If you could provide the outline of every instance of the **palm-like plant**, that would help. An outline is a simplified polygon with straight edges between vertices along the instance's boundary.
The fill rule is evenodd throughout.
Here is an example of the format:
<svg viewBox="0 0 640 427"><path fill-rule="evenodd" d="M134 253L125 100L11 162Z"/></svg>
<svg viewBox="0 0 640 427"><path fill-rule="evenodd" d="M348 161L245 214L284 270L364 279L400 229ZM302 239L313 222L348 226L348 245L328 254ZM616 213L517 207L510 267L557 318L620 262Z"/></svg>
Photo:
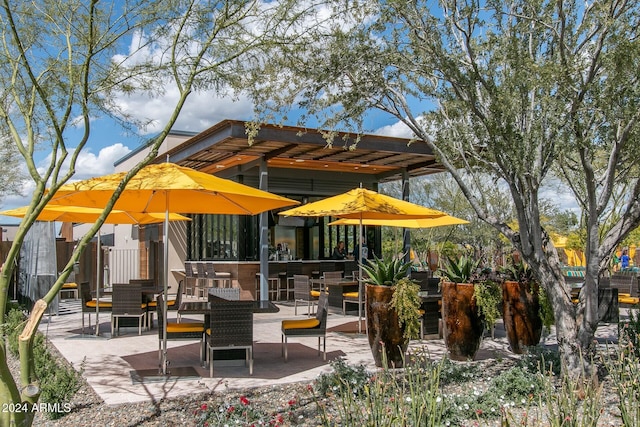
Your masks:
<svg viewBox="0 0 640 427"><path fill-rule="evenodd" d="M448 259L448 264L445 269L440 269L440 274L445 277L450 281L454 283L470 283L473 276L478 267L479 261L475 261L471 258L467 256L461 256L458 260L450 257Z"/></svg>
<svg viewBox="0 0 640 427"><path fill-rule="evenodd" d="M374 255L374 260L361 265L363 270L368 277L364 278L365 283L381 286L392 286L401 279L406 276L411 264L410 262L404 262L403 258L387 261Z"/></svg>

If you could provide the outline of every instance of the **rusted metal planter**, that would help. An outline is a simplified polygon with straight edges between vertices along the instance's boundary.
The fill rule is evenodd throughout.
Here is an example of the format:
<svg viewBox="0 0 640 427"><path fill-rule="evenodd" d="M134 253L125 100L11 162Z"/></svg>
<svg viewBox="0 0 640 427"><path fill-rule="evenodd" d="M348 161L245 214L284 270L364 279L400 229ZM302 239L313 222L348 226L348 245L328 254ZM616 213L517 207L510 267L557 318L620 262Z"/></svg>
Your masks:
<svg viewBox="0 0 640 427"><path fill-rule="evenodd" d="M460 361L473 360L480 346L484 329L483 319L479 314L473 297L475 285L466 283L442 282L442 312L444 340L451 359Z"/></svg>
<svg viewBox="0 0 640 427"><path fill-rule="evenodd" d="M542 333L543 324L540 315L540 304L537 284L526 284L514 281L505 281L502 286L503 292L503 319L506 332L511 351L517 354L521 354L525 351L526 347L534 346L539 343Z"/></svg>
<svg viewBox="0 0 640 427"><path fill-rule="evenodd" d="M365 289L366 291L366 310L368 333L368 338L374 360L377 367L382 367L385 359L388 367L393 367L398 368L403 366L404 358L408 345L408 341L403 338L404 328L400 327L396 311L391 306L391 302L393 291L391 287L371 285L367 284Z"/></svg>

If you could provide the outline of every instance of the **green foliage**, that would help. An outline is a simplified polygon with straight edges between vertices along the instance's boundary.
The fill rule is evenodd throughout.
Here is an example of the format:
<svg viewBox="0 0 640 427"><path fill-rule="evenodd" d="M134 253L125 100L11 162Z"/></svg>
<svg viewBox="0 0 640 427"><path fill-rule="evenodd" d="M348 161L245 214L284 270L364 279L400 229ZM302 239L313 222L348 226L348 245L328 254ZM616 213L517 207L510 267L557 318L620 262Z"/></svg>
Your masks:
<svg viewBox="0 0 640 427"><path fill-rule="evenodd" d="M44 403L50 403L55 410L47 411L47 415L52 419L58 419L66 414L64 405L69 403L71 399L80 387L80 374L52 354L48 348L45 338L42 334L37 333L34 339L33 348L35 371L40 383L41 389L40 401ZM7 340L9 351L18 358L18 338L26 322L24 314L20 309L13 309L8 314L7 321L4 325L4 331L7 335Z"/></svg>
<svg viewBox="0 0 640 427"><path fill-rule="evenodd" d="M323 425L332 426L353 426L357 425L374 426L442 426L443 422L444 399L439 389L440 363L432 363L429 358L423 355L413 355L411 362L406 364L404 370L391 370L385 366L367 381L357 394L349 381L343 381L336 371L336 378L340 383L330 400L335 411L328 415L325 406L316 395L314 397L323 419Z"/></svg>
<svg viewBox="0 0 640 427"><path fill-rule="evenodd" d="M365 389L371 378L371 374L365 370L364 365L348 365L342 356L329 363L333 371L329 373L322 373L315 382L314 388L316 392L325 397L333 396L340 397L343 393L347 391L356 395L361 395Z"/></svg>
<svg viewBox="0 0 640 427"><path fill-rule="evenodd" d="M463 255L457 259L450 257L447 258L448 262L445 269L439 270L441 275L445 277L450 281L454 283L470 283L472 277L478 267L479 261L474 261L470 256Z"/></svg>
<svg viewBox="0 0 640 427"><path fill-rule="evenodd" d="M537 373L542 372L551 373L555 375L559 375L561 371L561 363L559 351L538 346L528 347L526 353L522 355L517 365L524 368L531 373Z"/></svg>
<svg viewBox="0 0 640 427"><path fill-rule="evenodd" d="M517 262L512 262L507 265L501 269L501 274L504 276L505 280L515 281L528 284L533 283L535 279L533 271L528 264L522 261Z"/></svg>
<svg viewBox="0 0 640 427"><path fill-rule="evenodd" d="M365 282L369 284L381 286L393 286L397 281L406 276L411 264L412 263L405 263L403 257L386 261L384 259L374 256L374 260L364 264L362 264L362 268L368 277L366 277Z"/></svg>
<svg viewBox="0 0 640 427"><path fill-rule="evenodd" d="M494 419L500 417L504 408L531 405L534 396L538 396L542 389L542 378L540 374L535 375L520 367L515 366L501 373L491 380L486 390L479 390L471 381L469 385L474 392L452 396L445 417L451 421L451 425L462 425L463 420L474 419Z"/></svg>
<svg viewBox="0 0 640 427"><path fill-rule="evenodd" d="M498 318L499 319L502 315L502 289L499 283L489 280L483 282L474 284L474 298L480 314L484 319L485 326L488 328L492 328Z"/></svg>
<svg viewBox="0 0 640 427"><path fill-rule="evenodd" d="M3 334L7 336L7 343L8 349L12 355L18 357L18 338L26 323L25 314L18 308L10 310L5 318L6 323L2 325L3 327Z"/></svg>
<svg viewBox="0 0 640 427"><path fill-rule="evenodd" d="M251 394L246 394L228 399L223 396L217 401L207 403L203 403L194 411L194 415L197 427L221 426L229 426L233 425L244 426L253 426L264 425L275 426L290 425L285 423L285 421L292 422L293 413L299 406L299 400L295 396L288 400L286 408L276 408L268 413L265 413L251 403L252 398Z"/></svg>
<svg viewBox="0 0 640 427"><path fill-rule="evenodd" d="M394 284L393 288L394 290L392 298L391 305L397 312L399 323L401 327L404 325L404 338L407 340L414 339L419 337L419 321L420 315L419 310L421 306L421 300L419 296L420 286L415 282L407 277L403 277Z"/></svg>
<svg viewBox="0 0 640 427"><path fill-rule="evenodd" d="M43 335L38 333L34 340L34 356L36 368L36 374L40 380L42 391L40 398L42 402L47 403L58 404L53 411L48 411L47 414L51 419L59 419L65 415L64 408L64 404L68 404L80 387L80 374L71 367L62 362L51 353L47 346L46 340Z"/></svg>
<svg viewBox="0 0 640 427"><path fill-rule="evenodd" d="M638 309L628 309L628 318L626 321L618 323L618 330L619 340L621 344L626 346L636 357L640 358L640 313Z"/></svg>
<svg viewBox="0 0 640 427"><path fill-rule="evenodd" d="M559 379L551 373L542 376L543 380L543 391L540 395L541 404L545 404L548 425L554 427L597 427L599 418L602 411L601 389L596 378L589 377L583 373L577 378L573 378L566 374L562 374Z"/></svg>
<svg viewBox="0 0 640 427"><path fill-rule="evenodd" d="M454 362L447 358L444 358L442 362L441 372L441 376L440 380L442 384L460 383L471 382L481 377L482 373L479 368L478 364L466 362Z"/></svg>
<svg viewBox="0 0 640 427"><path fill-rule="evenodd" d="M625 426L640 426L640 357L638 354L638 349L632 342L621 339L612 357L603 356L603 362L607 370L612 381L619 400L619 407L623 424Z"/></svg>

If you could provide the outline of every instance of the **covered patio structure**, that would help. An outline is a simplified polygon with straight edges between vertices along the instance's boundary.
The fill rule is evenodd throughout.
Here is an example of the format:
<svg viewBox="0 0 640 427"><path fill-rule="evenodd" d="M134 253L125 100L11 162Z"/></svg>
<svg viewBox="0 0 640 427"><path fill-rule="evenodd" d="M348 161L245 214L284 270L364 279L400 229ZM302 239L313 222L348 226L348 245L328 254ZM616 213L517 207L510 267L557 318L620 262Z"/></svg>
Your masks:
<svg viewBox="0 0 640 427"><path fill-rule="evenodd" d="M225 120L200 133L175 132L168 137L154 162L169 161L306 203L361 187L376 190L381 182L402 180L403 199L409 200L409 178L440 172L444 170L426 144L408 139L375 135L335 134L331 145L327 140L327 133L320 130L286 126L261 125L250 143L247 133L247 121ZM287 269L283 265L270 267L269 262L294 260L317 261L329 260L332 249L340 240L345 241L350 252L356 244L356 226L328 227L331 218L278 218L277 212L271 211L255 217L220 215L194 215L191 223L169 235L172 248L170 269L179 270L186 260L216 262L216 271L229 271L244 290L249 290L256 281L257 274L261 298L268 294L268 279ZM144 146L116 163L117 171L127 170L148 152ZM381 254L379 227L366 230L370 253ZM404 247L409 248L409 230L404 233ZM250 263L252 267L238 269L239 263Z"/></svg>

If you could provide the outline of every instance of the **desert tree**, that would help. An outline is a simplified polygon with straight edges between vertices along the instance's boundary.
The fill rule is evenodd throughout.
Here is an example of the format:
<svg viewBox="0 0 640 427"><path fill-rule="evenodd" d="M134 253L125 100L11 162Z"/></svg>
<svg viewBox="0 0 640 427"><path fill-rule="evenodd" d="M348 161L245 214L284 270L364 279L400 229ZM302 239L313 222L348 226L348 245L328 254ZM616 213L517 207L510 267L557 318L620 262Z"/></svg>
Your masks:
<svg viewBox="0 0 640 427"><path fill-rule="evenodd" d="M616 245L640 223L640 198L638 122L640 97L639 10L638 2L619 0L595 2L534 0L486 1L461 0L373 2L362 0L349 18L354 23L314 41L312 36L298 56L287 52L273 58L280 79L271 81L272 89L252 92L257 101L256 121L292 110L304 111L303 118L316 117L323 128L364 131L368 111L381 110L408 127L419 143L428 144L469 201L478 217L506 237L533 269L546 290L552 304L564 369L571 375L580 373L594 350L593 339L598 322L597 307L598 279ZM557 252L542 221L540 194L545 179L565 178L584 212L586 272L582 303L574 307L562 271ZM517 217L513 226L494 215L477 179L491 175L499 187L504 188ZM624 197L617 220L602 234L598 225L609 209L615 195ZM617 190L622 183L629 189L623 193Z"/></svg>
<svg viewBox="0 0 640 427"><path fill-rule="evenodd" d="M1 33L0 62L0 127L3 139L20 153L20 159L34 188L27 215L22 220L0 276L0 323L4 322L8 288L13 266L26 234L41 211L60 187L74 176L78 157L92 136L92 121L107 118L113 121L115 130L134 132L158 120L156 116L141 118L121 107L128 96L142 94L152 99L171 91L173 101L166 105L167 119L157 127L161 130L145 142L150 150L145 158L128 172L99 219L79 242L68 263L51 289L41 300L36 301L19 339L21 375L16 382L8 369L4 343L0 347L0 402L5 408L10 403L32 404L38 401L40 389L34 370L33 340L42 316L72 270L73 264L102 224L129 179L158 154L160 145L176 121L189 95L198 91L235 92L245 65L267 55L272 45L282 46L297 35L290 23L306 19L317 20L317 9L313 5L284 0L279 2L194 0L126 0L115 2L92 0L2 0L0 8ZM0 425L31 425L33 413L1 411ZM48 164L41 165L37 159L40 152L48 153Z"/></svg>

